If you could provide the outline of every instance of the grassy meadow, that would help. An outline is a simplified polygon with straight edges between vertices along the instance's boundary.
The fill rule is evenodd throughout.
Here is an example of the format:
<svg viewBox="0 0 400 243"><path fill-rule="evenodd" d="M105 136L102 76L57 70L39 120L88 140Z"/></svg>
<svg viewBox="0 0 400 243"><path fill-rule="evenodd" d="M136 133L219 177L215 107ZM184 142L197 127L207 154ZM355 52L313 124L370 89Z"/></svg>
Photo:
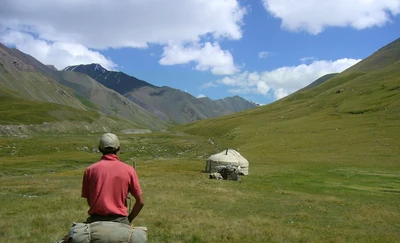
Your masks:
<svg viewBox="0 0 400 243"><path fill-rule="evenodd" d="M400 237L400 173L398 141L387 141L376 135L377 147L362 149L364 145L336 143L337 136L331 136L335 145L330 150L324 146L316 147L306 144L318 137L318 132L303 132L299 138L294 133L283 132L278 136L267 130L270 135L263 140L249 141L239 146L235 139L202 137L173 131L142 134L119 134L122 144L121 159L132 166L135 161L146 202L142 212L135 221L135 225L148 227L149 242L396 242ZM101 157L96 148L100 134L37 134L20 137L0 137L0 242L50 242L58 240L67 232L72 222L80 222L86 219L88 210L85 200L80 197L81 181L84 168ZM250 162L250 175L242 178L242 182L209 180L207 173L202 173L208 156L227 147L238 149Z"/></svg>
<svg viewBox="0 0 400 243"><path fill-rule="evenodd" d="M400 61L393 58L382 64L383 55L378 58L369 58L348 72L344 72L311 89L302 90L266 106L213 119L172 127L167 131L138 134L121 134L116 131L132 127L124 120L112 119L101 125L99 131L112 124L121 141L120 159L136 167L145 198L145 206L133 225L148 227L149 242L190 242L194 243L225 242L400 242ZM8 93L0 89L0 230L0 242L11 243L55 242L66 234L73 221L80 222L86 220L88 207L85 200L80 197L82 176L86 167L101 157L97 150L100 133L76 132L81 123L58 130L30 130L30 124L42 124L62 120L87 122L90 131L90 121L96 121L97 113L84 113L54 105L8 99ZM249 176L243 176L241 181L220 181L208 179L208 174L203 172L208 157L227 148L235 149L250 161ZM21 125L13 135L2 131L8 124ZM399 53L400 47L398 41L385 54Z"/></svg>

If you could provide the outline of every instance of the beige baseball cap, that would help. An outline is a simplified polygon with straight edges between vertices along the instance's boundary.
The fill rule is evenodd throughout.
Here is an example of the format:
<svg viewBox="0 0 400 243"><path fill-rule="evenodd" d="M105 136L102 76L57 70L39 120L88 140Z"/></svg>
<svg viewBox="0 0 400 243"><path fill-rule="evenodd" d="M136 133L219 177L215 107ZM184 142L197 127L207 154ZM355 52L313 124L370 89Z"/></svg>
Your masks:
<svg viewBox="0 0 400 243"><path fill-rule="evenodd" d="M102 135L100 139L99 146L100 149L106 151L115 150L119 148L120 147L120 143L118 138L115 134L111 133L106 133Z"/></svg>

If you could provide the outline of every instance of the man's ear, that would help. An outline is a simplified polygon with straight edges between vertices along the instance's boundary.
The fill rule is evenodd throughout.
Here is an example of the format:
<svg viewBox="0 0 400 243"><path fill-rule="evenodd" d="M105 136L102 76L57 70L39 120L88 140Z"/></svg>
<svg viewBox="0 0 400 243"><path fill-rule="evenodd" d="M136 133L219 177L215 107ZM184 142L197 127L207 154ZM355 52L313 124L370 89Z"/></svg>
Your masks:
<svg viewBox="0 0 400 243"><path fill-rule="evenodd" d="M119 146L116 150L116 152L120 151L120 147Z"/></svg>

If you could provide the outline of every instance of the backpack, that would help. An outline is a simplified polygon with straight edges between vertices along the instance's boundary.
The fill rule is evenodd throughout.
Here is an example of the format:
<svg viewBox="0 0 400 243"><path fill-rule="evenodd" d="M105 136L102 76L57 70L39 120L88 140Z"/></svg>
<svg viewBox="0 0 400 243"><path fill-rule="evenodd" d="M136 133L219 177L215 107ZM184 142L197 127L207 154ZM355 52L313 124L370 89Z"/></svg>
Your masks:
<svg viewBox="0 0 400 243"><path fill-rule="evenodd" d="M69 243L143 243L147 242L147 227L135 227L122 223L107 221L98 221L91 223L76 223L74 222L69 231L67 238Z"/></svg>

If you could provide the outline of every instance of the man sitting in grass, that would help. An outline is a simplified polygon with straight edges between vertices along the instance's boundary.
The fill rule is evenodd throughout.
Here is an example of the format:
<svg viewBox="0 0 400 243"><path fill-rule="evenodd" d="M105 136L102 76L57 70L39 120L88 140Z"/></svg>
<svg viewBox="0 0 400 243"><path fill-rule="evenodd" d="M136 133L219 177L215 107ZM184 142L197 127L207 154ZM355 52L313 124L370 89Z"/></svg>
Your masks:
<svg viewBox="0 0 400 243"><path fill-rule="evenodd" d="M100 137L99 149L103 155L99 161L89 166L84 173L82 185L82 197L87 199L89 207L88 214L90 215L85 223L74 223L70 229L68 234L57 243L75 242L78 243L100 242L147 242L147 227L134 227L130 225L135 218L139 213L144 205L144 200L142 192L135 169L119 160L117 153L120 149L120 143L118 138L115 134L109 133L105 133ZM126 202L129 191L136 201L129 215Z"/></svg>
<svg viewBox="0 0 400 243"><path fill-rule="evenodd" d="M100 137L99 149L102 154L101 160L89 166L84 173L82 185L82 197L86 198L89 206L87 223L99 221L110 221L130 224L139 213L144 205L144 199L135 169L119 160L117 153L120 149L120 143L118 138L115 134L109 133L105 133ZM128 193L129 191L135 199L135 203L128 215L127 203Z"/></svg>

